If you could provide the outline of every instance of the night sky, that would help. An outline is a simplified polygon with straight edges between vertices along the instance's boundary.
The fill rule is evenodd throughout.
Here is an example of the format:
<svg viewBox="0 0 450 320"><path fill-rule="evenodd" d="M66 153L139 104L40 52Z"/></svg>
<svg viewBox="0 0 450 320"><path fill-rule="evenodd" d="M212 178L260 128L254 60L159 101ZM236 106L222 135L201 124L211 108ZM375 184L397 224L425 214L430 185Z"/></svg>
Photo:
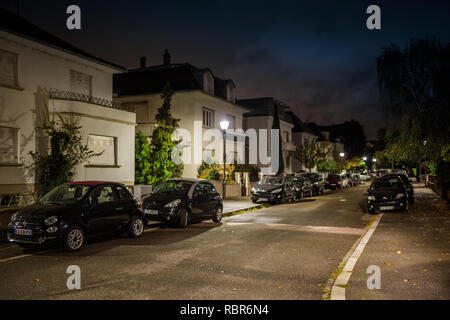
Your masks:
<svg viewBox="0 0 450 320"><path fill-rule="evenodd" d="M378 93L376 83L376 58L383 47L396 42L402 49L408 39L429 36L438 36L444 44L449 41L450 21L449 17L450 1L291 1L178 1L97 1L42 1L20 0L20 16L90 53L128 68L136 68L139 64L139 57L146 56L148 65L162 64L162 52L167 48L172 56L172 62L188 62L198 67L209 67L217 77L233 79L236 84L238 98L272 96L293 106L302 120L314 121L320 124L329 124L354 119L362 123L369 139L375 139L377 129L383 126L383 115L378 103ZM71 4L80 5L82 12L82 31L70 31L66 29L66 7ZM371 31L366 28L366 7L374 3L381 7L382 29ZM16 12L15 0L2 0L2 7Z"/></svg>

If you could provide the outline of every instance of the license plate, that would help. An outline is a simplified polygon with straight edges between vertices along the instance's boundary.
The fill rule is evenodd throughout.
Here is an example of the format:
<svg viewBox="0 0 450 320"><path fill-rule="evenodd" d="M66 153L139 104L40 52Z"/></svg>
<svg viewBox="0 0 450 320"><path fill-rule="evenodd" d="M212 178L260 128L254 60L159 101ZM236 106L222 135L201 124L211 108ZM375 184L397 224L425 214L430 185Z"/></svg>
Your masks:
<svg viewBox="0 0 450 320"><path fill-rule="evenodd" d="M268 201L268 198L259 198L259 201Z"/></svg>
<svg viewBox="0 0 450 320"><path fill-rule="evenodd" d="M392 206L384 206L380 207L380 210L392 210L395 208Z"/></svg>
<svg viewBox="0 0 450 320"><path fill-rule="evenodd" d="M19 229L15 228L14 230L14 234L19 235L31 236L32 234L32 230L24 229Z"/></svg>
<svg viewBox="0 0 450 320"><path fill-rule="evenodd" d="M144 209L144 213L146 214L153 215L158 215L158 210L146 209Z"/></svg>

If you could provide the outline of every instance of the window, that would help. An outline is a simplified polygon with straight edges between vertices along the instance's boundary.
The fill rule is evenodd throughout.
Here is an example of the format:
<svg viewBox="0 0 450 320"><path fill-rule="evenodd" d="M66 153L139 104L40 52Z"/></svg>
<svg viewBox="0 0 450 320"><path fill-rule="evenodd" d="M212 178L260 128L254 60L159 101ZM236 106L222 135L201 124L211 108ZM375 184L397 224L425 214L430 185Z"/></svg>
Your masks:
<svg viewBox="0 0 450 320"><path fill-rule="evenodd" d="M70 70L70 90L73 92L82 94L91 96L91 87L92 77L89 75L85 74L72 70Z"/></svg>
<svg viewBox="0 0 450 320"><path fill-rule="evenodd" d="M211 74L212 73L207 72L205 73L204 74L204 80L203 78L204 84L204 91L209 94L213 95L214 93L214 85L213 78Z"/></svg>
<svg viewBox="0 0 450 320"><path fill-rule="evenodd" d="M232 83L228 83L226 87L227 91L227 100L234 103L235 101L235 92L234 85Z"/></svg>
<svg viewBox="0 0 450 320"><path fill-rule="evenodd" d="M290 142L290 135L288 131L286 131L284 132L285 138L285 142L288 143Z"/></svg>
<svg viewBox="0 0 450 320"><path fill-rule="evenodd" d="M226 117L226 118L229 123L228 129L235 129L235 116L227 114Z"/></svg>
<svg viewBox="0 0 450 320"><path fill-rule="evenodd" d="M213 119L213 111L209 109L203 108L203 126L208 128L212 128L214 124Z"/></svg>
<svg viewBox="0 0 450 320"><path fill-rule="evenodd" d="M9 165L19 164L20 158L20 131L18 128L2 127L0 125L0 164L4 164Z"/></svg>
<svg viewBox="0 0 450 320"><path fill-rule="evenodd" d="M18 87L18 55L14 53L8 52L0 49L0 85L3 85L13 87Z"/></svg>
<svg viewBox="0 0 450 320"><path fill-rule="evenodd" d="M88 140L88 146L90 150L97 154L101 153L100 155L92 157L90 160L90 165L113 166L117 166L116 160L117 148L116 137L111 137L95 135L89 135Z"/></svg>
<svg viewBox="0 0 450 320"><path fill-rule="evenodd" d="M127 188L121 186L117 186L116 188L118 192L119 198L120 199L129 199L133 198L133 197Z"/></svg>
<svg viewBox="0 0 450 320"><path fill-rule="evenodd" d="M89 198L91 204L97 204L109 202L116 200L115 197L112 187L113 186L103 186L93 192L91 196Z"/></svg>

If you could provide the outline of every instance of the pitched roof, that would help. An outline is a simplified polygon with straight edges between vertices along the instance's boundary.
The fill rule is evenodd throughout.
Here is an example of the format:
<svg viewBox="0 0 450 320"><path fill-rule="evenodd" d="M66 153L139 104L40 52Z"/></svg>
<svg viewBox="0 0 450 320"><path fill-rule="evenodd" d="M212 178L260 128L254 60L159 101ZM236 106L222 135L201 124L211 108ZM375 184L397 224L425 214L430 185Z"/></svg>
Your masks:
<svg viewBox="0 0 450 320"><path fill-rule="evenodd" d="M291 107L281 101L276 99L272 97L263 97L259 98L242 99L236 100L236 103L250 110L250 111L244 114L244 117L265 116L273 116L275 109L275 105L278 106L278 114L280 119L287 122L292 123L290 117L286 115L286 111Z"/></svg>
<svg viewBox="0 0 450 320"><path fill-rule="evenodd" d="M175 64L159 65L129 70L128 72L117 74L114 75L114 93L121 95L131 95L155 93L161 92L165 85L170 82L171 88L176 91L187 90L203 90L203 76L205 72L210 72L214 79L214 95L223 99L227 100L227 91L226 86L230 83L235 84L232 80L228 79L224 80L216 77L209 68L198 68L188 63L177 63Z"/></svg>
<svg viewBox="0 0 450 320"><path fill-rule="evenodd" d="M290 122L294 124L294 128L291 130L294 132L305 132L311 134L316 135L304 122L300 120L300 118L296 116L293 112L289 110L289 111L286 112L286 116L289 117L290 121Z"/></svg>
<svg viewBox="0 0 450 320"><path fill-rule="evenodd" d="M24 19L5 10L0 8L0 29L7 32L38 43L63 51L95 62L121 71L125 70L125 68L94 56L78 48L42 29Z"/></svg>

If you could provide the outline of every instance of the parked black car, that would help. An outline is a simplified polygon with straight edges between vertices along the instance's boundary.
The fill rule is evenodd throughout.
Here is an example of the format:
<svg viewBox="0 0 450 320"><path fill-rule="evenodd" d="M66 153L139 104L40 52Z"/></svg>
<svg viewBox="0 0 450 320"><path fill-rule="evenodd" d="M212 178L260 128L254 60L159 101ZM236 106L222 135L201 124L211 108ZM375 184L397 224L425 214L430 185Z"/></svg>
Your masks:
<svg viewBox="0 0 450 320"><path fill-rule="evenodd" d="M220 195L212 184L206 180L190 179L173 179L165 182L160 185L149 195L143 198L143 206L146 220L164 222L184 228L190 223L208 219L212 219L215 222L220 222L223 216L223 206L222 199Z"/></svg>
<svg viewBox="0 0 450 320"><path fill-rule="evenodd" d="M313 189L313 185L310 179L309 179L305 176L302 176L298 177L294 177L293 179L295 187L295 191L296 199L301 199L305 196L309 196L312 197L314 192Z"/></svg>
<svg viewBox="0 0 450 320"><path fill-rule="evenodd" d="M411 182L408 177L404 174L400 173L391 173L393 174L388 174L384 175L378 179L385 179L385 178L389 179L393 177L399 177L403 183L406 189L408 197L409 202L411 205L414 204L414 191L413 186Z"/></svg>
<svg viewBox="0 0 450 320"><path fill-rule="evenodd" d="M11 242L15 243L24 248L43 246L56 243L61 244L67 251L77 251L84 245L87 238L100 236L122 230L128 232L131 237L135 238L142 235L144 228L144 216L139 203L124 185L117 183L93 181L73 182L60 185L49 192L34 204L21 210L12 216L11 221L8 226L7 238Z"/></svg>
<svg viewBox="0 0 450 320"><path fill-rule="evenodd" d="M313 189L313 194L315 195L324 194L325 192L325 187L326 183L325 179L319 174L317 173L306 173L301 175L304 176L308 178L311 181Z"/></svg>
<svg viewBox="0 0 450 320"><path fill-rule="evenodd" d="M266 202L273 203L275 202L284 203L289 200L295 200L295 187L293 177L289 176L266 176L252 188L251 193L251 199L253 203L262 202Z"/></svg>
<svg viewBox="0 0 450 320"><path fill-rule="evenodd" d="M390 178L375 179L368 190L367 206L368 212L373 214L377 211L398 210L409 210L409 202L408 198L407 191L403 183L399 177L392 177Z"/></svg>

